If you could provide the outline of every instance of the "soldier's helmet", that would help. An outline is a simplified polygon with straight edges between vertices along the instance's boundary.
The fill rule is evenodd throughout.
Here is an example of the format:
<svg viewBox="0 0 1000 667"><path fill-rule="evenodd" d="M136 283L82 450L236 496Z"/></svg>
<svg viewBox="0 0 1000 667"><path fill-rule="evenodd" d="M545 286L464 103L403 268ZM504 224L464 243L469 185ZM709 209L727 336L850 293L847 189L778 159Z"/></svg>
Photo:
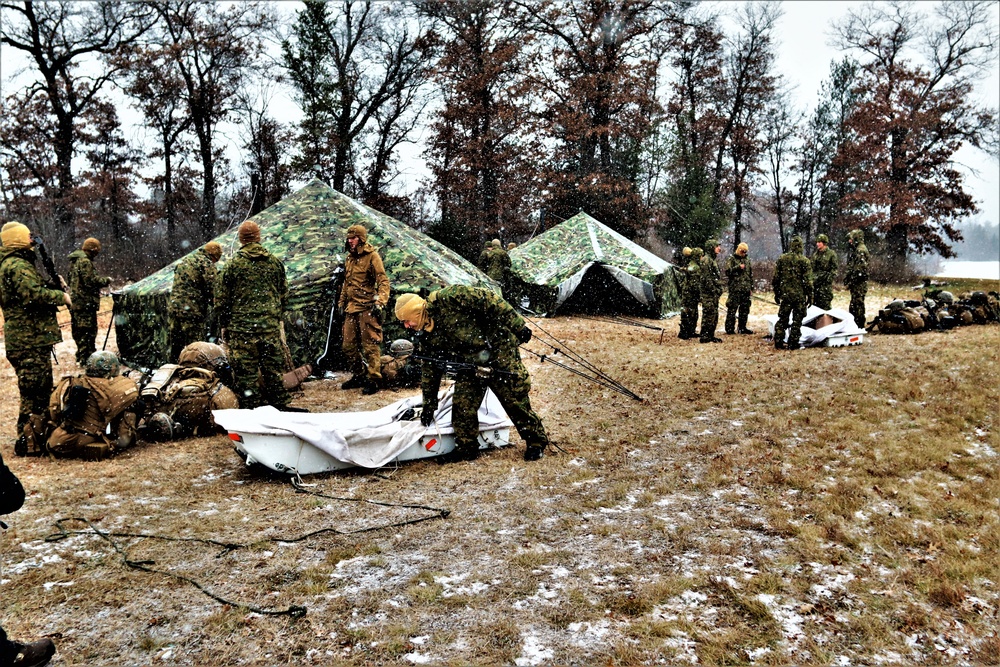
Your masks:
<svg viewBox="0 0 1000 667"><path fill-rule="evenodd" d="M902 310L906 305L904 301L900 299L895 299L886 306L886 310L893 311Z"/></svg>
<svg viewBox="0 0 1000 667"><path fill-rule="evenodd" d="M984 306L988 304L988 299L986 293L982 291L973 291L969 298L969 299L973 306Z"/></svg>
<svg viewBox="0 0 1000 667"><path fill-rule="evenodd" d="M197 341L183 348L178 358L178 364L184 367L197 367L217 371L229 365L228 359L224 350L220 345L204 341Z"/></svg>
<svg viewBox="0 0 1000 667"><path fill-rule="evenodd" d="M174 434L175 425L170 416L162 412L157 412L147 419L145 425L145 438L154 441L167 441L172 439Z"/></svg>
<svg viewBox="0 0 1000 667"><path fill-rule="evenodd" d="M88 359L85 365L85 369L87 377L106 378L112 378L118 376L121 370L121 365L116 355L108 351L95 351Z"/></svg>
<svg viewBox="0 0 1000 667"><path fill-rule="evenodd" d="M941 291L937 296L938 300L946 304L950 304L954 303L954 296L951 292L947 291Z"/></svg>
<svg viewBox="0 0 1000 667"><path fill-rule="evenodd" d="M391 356L397 359L403 359L408 357L414 353L414 345L410 340L404 339L396 339L390 346L390 352Z"/></svg>

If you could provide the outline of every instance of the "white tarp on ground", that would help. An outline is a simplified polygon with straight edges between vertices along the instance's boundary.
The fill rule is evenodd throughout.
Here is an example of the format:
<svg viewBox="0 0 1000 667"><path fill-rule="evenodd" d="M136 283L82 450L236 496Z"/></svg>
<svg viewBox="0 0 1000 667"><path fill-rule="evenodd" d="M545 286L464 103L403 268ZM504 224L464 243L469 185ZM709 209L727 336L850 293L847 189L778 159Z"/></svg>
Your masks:
<svg viewBox="0 0 1000 667"><path fill-rule="evenodd" d="M307 413L281 412L270 405L251 410L237 409L212 411L215 421L228 431L242 434L281 435L294 435L342 462L366 468L379 468L395 458L427 433L450 434L454 432L451 421L452 411L453 386L439 393L439 405L434 422L428 427L423 427L418 419L401 422L400 418L407 410L421 406L421 396L405 398L375 411L332 413ZM481 431L512 426L497 397L488 390L478 413Z"/></svg>
<svg viewBox="0 0 1000 667"><path fill-rule="evenodd" d="M809 306L801 327L800 345L804 347L813 347L822 346L832 336L837 335L848 336L866 333L865 329L857 327L852 315L847 310L834 308L827 311L815 306ZM773 336L778 315L767 315L762 318L769 322L771 335ZM824 315L829 318L818 321ZM787 343L788 331L786 330L785 339ZM821 322L820 328L813 328Z"/></svg>

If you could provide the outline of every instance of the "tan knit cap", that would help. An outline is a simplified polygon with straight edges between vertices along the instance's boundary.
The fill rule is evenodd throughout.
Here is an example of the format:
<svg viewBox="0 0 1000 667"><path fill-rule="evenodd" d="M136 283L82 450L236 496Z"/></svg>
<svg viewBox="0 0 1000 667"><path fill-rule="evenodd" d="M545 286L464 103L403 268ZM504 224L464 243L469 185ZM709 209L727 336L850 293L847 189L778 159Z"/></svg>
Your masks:
<svg viewBox="0 0 1000 667"><path fill-rule="evenodd" d="M100 252L102 248L101 244L99 240L93 237L89 237L83 241L81 248L86 252L90 252L95 253Z"/></svg>
<svg viewBox="0 0 1000 667"><path fill-rule="evenodd" d="M11 249L19 249L29 247L31 243L31 235L28 227L19 222L13 221L5 224L0 232L0 239L4 247Z"/></svg>
<svg viewBox="0 0 1000 667"><path fill-rule="evenodd" d="M238 238L241 245L245 245L260 241L260 228L255 222L248 220L241 224L238 230Z"/></svg>
<svg viewBox="0 0 1000 667"><path fill-rule="evenodd" d="M218 242L214 241L209 241L204 247L206 253L215 263L221 258L222 248Z"/></svg>

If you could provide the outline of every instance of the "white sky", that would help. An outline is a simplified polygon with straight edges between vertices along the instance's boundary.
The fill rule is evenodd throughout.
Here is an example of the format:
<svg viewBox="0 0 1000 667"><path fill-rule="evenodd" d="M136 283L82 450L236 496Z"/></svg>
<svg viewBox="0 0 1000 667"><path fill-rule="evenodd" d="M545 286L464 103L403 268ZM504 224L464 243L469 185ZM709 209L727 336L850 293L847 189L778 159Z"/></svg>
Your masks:
<svg viewBox="0 0 1000 667"><path fill-rule="evenodd" d="M782 3L784 14L779 24L777 69L785 78L798 108L808 113L814 109L821 83L828 75L831 61L841 59L845 54L831 45L834 23L850 9L859 7L864 3L844 0L809 1L787 0ZM978 201L981 211L977 220L994 224L1000 223L1000 163L975 148L963 148L955 158L963 165L967 174L967 188ZM403 178L410 182L401 185L403 191L413 191L426 173L421 156L422 144L402 146L403 164ZM978 101L994 108L1000 106L1000 52L997 52L991 74L982 81L977 92ZM0 90L5 96L12 88L10 79L18 67L23 67L24 61L20 54L5 46L0 51ZM288 122L299 116L298 110L288 99L274 99L272 111L281 121ZM291 20L298 3L279 3L280 10ZM234 154L238 137L236 131L228 131L221 141L232 145ZM138 114L122 108L119 112L126 121L138 120ZM717 6L723 11L735 8L736 2L717 2ZM140 140L141 129L125 132L132 140Z"/></svg>

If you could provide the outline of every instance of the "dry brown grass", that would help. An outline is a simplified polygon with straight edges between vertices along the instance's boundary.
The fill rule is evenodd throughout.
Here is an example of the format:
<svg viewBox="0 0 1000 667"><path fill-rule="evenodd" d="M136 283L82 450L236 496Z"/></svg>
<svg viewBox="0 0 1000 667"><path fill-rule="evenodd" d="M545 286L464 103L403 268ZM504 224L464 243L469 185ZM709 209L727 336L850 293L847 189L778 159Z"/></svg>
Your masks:
<svg viewBox="0 0 1000 667"><path fill-rule="evenodd" d="M541 324L647 400L640 403L582 381L556 367L531 361L535 404L560 448L535 465L520 461L520 446L452 467L420 462L377 473L355 472L317 477L315 490L332 495L424 504L453 510L447 519L359 534L325 534L300 542L280 542L322 527L351 531L419 517L416 511L334 501L295 493L282 479L257 475L241 464L222 437L138 447L108 462L12 459L8 437L3 452L32 494L0 540L0 619L13 637L56 636L59 665L233 664L454 665L547 664L835 664L996 664L1000 651L997 635L1000 570L1000 438L997 431L1000 326L982 326L909 337L874 336L864 347L777 353L758 336L727 337L721 346L678 341L673 319L663 344L648 330L573 318L555 318ZM128 569L108 543L90 534L46 543L57 518L80 516L105 531L205 538L247 545L225 553L212 545L114 537L131 559L154 561L156 568L192 577L223 598L267 609L307 606L304 618L264 615L217 603L179 579ZM297 404L316 410L372 409L404 394L365 396L337 390L337 381L310 382ZM9 364L0 368L0 430L12 432L17 394ZM878 287L868 299L871 311L903 290ZM72 368L71 345L64 344L59 359ZM754 317L769 307L755 300Z"/></svg>

